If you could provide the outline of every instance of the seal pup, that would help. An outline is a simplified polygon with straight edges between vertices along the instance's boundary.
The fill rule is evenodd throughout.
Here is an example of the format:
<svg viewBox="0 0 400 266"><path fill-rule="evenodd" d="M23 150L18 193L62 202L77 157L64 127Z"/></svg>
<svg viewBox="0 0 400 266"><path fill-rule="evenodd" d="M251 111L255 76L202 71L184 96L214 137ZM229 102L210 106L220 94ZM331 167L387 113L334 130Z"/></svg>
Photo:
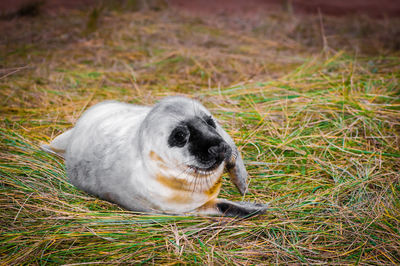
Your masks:
<svg viewBox="0 0 400 266"><path fill-rule="evenodd" d="M217 198L222 184L222 174L227 170L229 177L243 196L247 190L247 173L242 159L233 141L213 117L209 111L197 101L188 98L175 96L165 98L152 107L134 105L113 101L102 102L89 108L78 120L75 127L58 136L48 145L42 145L43 150L60 155L65 159L67 175L71 183L84 191L133 211L172 214L183 214L190 213L207 215L248 216L266 211L267 205L247 202L233 202L223 199Z"/></svg>

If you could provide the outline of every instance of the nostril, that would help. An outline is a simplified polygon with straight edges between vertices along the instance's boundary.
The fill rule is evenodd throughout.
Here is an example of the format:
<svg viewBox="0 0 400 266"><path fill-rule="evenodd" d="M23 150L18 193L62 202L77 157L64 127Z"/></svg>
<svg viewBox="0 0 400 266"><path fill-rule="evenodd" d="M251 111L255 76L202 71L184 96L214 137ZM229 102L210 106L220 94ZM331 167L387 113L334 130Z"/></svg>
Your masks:
<svg viewBox="0 0 400 266"><path fill-rule="evenodd" d="M231 150L230 146L226 143L223 142L218 145L210 147L208 150L209 154L210 154L222 160L225 159L229 159L231 155Z"/></svg>
<svg viewBox="0 0 400 266"><path fill-rule="evenodd" d="M226 153L226 152L230 152L230 146L226 143L222 143L219 145L220 147L221 152Z"/></svg>
<svg viewBox="0 0 400 266"><path fill-rule="evenodd" d="M219 146L213 146L208 149L209 154L213 155L217 155L219 152Z"/></svg>
<svg viewBox="0 0 400 266"><path fill-rule="evenodd" d="M232 151L231 147L226 143L223 143L223 155L226 160L227 160L231 157Z"/></svg>

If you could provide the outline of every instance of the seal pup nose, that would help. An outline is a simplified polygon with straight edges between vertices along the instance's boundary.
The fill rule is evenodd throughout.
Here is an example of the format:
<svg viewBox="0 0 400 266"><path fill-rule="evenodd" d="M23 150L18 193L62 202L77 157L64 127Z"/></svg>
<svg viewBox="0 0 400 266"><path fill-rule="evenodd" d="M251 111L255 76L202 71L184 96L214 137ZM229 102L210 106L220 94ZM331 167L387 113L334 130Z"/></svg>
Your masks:
<svg viewBox="0 0 400 266"><path fill-rule="evenodd" d="M230 158L232 152L230 147L227 143L223 142L222 142L217 145L213 146L211 146L208 150L209 154L210 154L221 160L228 159Z"/></svg>

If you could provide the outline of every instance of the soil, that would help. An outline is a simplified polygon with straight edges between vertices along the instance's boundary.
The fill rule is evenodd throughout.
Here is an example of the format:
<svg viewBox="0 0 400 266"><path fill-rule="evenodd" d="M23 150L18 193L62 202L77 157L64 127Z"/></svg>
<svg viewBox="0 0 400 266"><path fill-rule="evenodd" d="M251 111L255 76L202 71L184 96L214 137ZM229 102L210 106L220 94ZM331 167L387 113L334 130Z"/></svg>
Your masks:
<svg viewBox="0 0 400 266"><path fill-rule="evenodd" d="M279 10L283 10L296 13L316 13L320 12L325 15L329 15L342 16L352 14L363 14L373 17L400 16L400 0L333 0L329 1L323 0L189 0L165 0L169 5L172 8L199 15L216 14L232 15L236 16L241 15L250 16L257 13L272 12ZM42 10L51 11L74 8L84 8L97 5L101 1L91 0L16 0L2 0L0 3L0 14L9 14L17 12L21 7L29 5L29 3L42 3L39 8ZM125 0L119 0L120 2Z"/></svg>

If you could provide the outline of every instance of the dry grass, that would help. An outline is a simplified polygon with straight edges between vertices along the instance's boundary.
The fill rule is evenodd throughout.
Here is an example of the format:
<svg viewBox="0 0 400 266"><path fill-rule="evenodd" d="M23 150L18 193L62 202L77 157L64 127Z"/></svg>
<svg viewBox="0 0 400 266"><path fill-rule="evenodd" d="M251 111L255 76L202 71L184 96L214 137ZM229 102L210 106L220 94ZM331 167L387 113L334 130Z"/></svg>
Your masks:
<svg viewBox="0 0 400 266"><path fill-rule="evenodd" d="M3 22L1 48L0 99L1 103L0 202L2 210L0 217L0 257L3 264L90 263L148 263L267 264L271 263L400 264L400 95L399 20L389 19L378 21L360 17L343 18L293 17L286 14L274 14L245 20L235 17L192 18L170 10L159 12L126 13L105 9L94 24L91 12L73 12L66 15L20 19L7 23ZM133 103L150 104L165 96L178 93L197 98L212 110L241 148L251 177L250 191L245 200L272 201L272 208L265 215L243 220L224 218L158 216L134 214L81 192L68 183L62 161L39 151L38 144L70 127L85 108L105 99L116 99ZM225 179L221 197L242 200L233 186Z"/></svg>

